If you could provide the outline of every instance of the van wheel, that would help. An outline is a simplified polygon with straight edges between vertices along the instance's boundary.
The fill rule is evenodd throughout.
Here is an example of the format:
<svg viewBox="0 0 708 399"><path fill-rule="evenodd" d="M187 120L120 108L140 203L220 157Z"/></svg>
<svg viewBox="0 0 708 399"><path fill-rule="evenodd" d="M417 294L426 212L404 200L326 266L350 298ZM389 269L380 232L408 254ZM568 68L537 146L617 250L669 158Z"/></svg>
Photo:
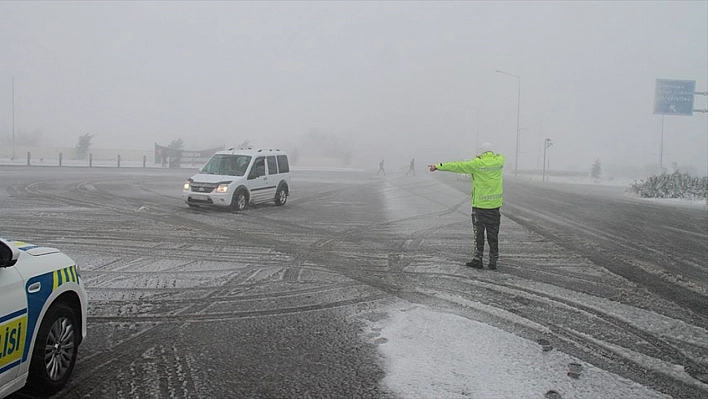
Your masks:
<svg viewBox="0 0 708 399"><path fill-rule="evenodd" d="M243 190L239 190L234 193L234 195L232 199L231 207L232 211L236 212L240 212L241 211L245 208L247 202L245 193Z"/></svg>
<svg viewBox="0 0 708 399"><path fill-rule="evenodd" d="M80 331L74 313L68 305L61 303L57 303L48 310L41 324L33 350L28 381L26 385L27 391L35 393L53 394L58 391L66 384L72 373L76 361Z"/></svg>
<svg viewBox="0 0 708 399"><path fill-rule="evenodd" d="M275 203L277 206L281 206L285 204L287 200L288 195L287 186L283 184L279 186L276 192L275 197Z"/></svg>

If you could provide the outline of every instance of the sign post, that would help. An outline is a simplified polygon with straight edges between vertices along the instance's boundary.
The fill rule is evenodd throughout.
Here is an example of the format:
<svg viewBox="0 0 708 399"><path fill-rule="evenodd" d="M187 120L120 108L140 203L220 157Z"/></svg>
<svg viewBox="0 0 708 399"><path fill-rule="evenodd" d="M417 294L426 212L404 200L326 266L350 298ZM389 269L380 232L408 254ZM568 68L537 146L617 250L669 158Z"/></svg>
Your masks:
<svg viewBox="0 0 708 399"><path fill-rule="evenodd" d="M663 173L663 153L664 115L688 116L692 116L694 111L695 85L695 81L683 80L656 79L654 110L654 114L662 115L661 137L660 148L660 169Z"/></svg>

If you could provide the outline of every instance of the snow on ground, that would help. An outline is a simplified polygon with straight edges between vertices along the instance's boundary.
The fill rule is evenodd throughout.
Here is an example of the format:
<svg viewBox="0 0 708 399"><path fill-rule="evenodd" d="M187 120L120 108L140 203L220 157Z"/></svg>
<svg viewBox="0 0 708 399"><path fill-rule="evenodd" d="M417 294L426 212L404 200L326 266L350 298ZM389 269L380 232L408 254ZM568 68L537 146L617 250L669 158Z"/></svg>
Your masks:
<svg viewBox="0 0 708 399"><path fill-rule="evenodd" d="M623 178L593 178L589 176L556 176L546 175L546 182L549 183L580 184L618 186L627 187L636 180L633 179ZM541 175L530 174L528 175L521 175L517 178L537 182L542 182L543 176Z"/></svg>
<svg viewBox="0 0 708 399"><path fill-rule="evenodd" d="M385 361L386 375L383 382L388 389L404 398L458 398L495 399L554 398L548 391L557 391L555 398L573 399L619 398L638 399L670 398L661 393L589 364L583 364L579 379L568 377L568 365L579 360L558 350L544 352L539 344L494 327L459 316L416 305L411 307L390 309L388 318L371 324L371 332ZM595 181L591 179L569 179L551 178L550 183L629 185L626 181ZM631 309L624 309L623 317L640 325L643 318L657 316L633 314ZM399 217L411 210L392 208L392 204L403 203L387 197L387 210ZM658 364L655 369L677 376L686 372L666 364ZM690 203L684 200L647 199L659 203ZM696 335L703 337L706 331L690 331L688 341ZM0 159L0 164L21 165L25 163ZM142 167L142 163L130 162L120 166ZM67 160L64 165L82 166ZM94 166L116 166L111 163L102 165L95 162ZM597 307L607 310L603 303L595 303ZM302 170L314 171L318 168L302 168ZM637 354L625 353L628 358Z"/></svg>
<svg viewBox="0 0 708 399"><path fill-rule="evenodd" d="M693 208L708 208L708 199L692 199L670 198L646 198L640 197L636 194L628 193L627 195L640 200L660 204L678 206Z"/></svg>
<svg viewBox="0 0 708 399"><path fill-rule="evenodd" d="M416 305L408 308L391 309L390 317L372 324L372 330L377 336L378 347L385 360L386 376L383 381L384 385L394 393L404 398L435 398L516 399L553 397L548 391L558 392L556 398L571 399L621 398L630 399L649 399L670 397L617 375L595 367L557 350L543 351L538 344L491 326L451 314ZM578 379L568 376L569 364L574 362L582 363L582 370Z"/></svg>
<svg viewBox="0 0 708 399"><path fill-rule="evenodd" d="M632 398L640 399L670 398L660 392L589 364L559 350L543 351L540 344L489 325L446 312L419 305L402 304L387 309L387 317L369 324L366 335L376 343L383 358L386 375L382 383L391 391L402 398L425 399L429 398L520 399L530 398L565 399ZM526 286L528 293L534 290L610 314L640 328L659 334L672 329L672 335L692 344L703 346L708 342L708 331L651 312L555 286L529 281L516 281ZM398 220L443 209L453 209L460 198L459 193L445 193L435 196L437 207L429 202L423 210L416 201L404 201L408 194L394 188L394 183L411 185L410 180L392 180L383 190L388 220ZM615 354L640 363L656 371L691 384L703 384L689 376L682 367L603 342L595 341ZM430 295L543 331L544 327L505 310L441 292L424 292ZM568 375L569 363L582 363L582 371L577 379ZM437 186L436 191L453 190L444 186Z"/></svg>
<svg viewBox="0 0 708 399"><path fill-rule="evenodd" d="M601 186L622 187L627 189L625 196L644 201L649 201L658 204L677 206L696 207L708 207L708 199L693 199L671 198L644 198L628 190L631 185L640 179L633 180L625 178L596 179L591 177L569 177L547 176L547 184L572 184L594 186ZM542 176L536 175L526 175L518 178L541 183Z"/></svg>

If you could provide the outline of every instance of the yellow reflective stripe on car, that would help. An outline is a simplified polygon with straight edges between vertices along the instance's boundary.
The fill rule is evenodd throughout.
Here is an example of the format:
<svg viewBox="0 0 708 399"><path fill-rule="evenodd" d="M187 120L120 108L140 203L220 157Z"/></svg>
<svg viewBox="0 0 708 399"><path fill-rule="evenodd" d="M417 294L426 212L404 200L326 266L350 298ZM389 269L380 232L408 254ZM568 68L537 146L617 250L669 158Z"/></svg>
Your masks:
<svg viewBox="0 0 708 399"><path fill-rule="evenodd" d="M5 371L18 365L22 357L26 339L27 325L27 310L24 309L2 317L0 323L0 373Z"/></svg>
<svg viewBox="0 0 708 399"><path fill-rule="evenodd" d="M78 282L77 273L76 275L75 265L71 265L73 266L53 271L53 290L55 289L64 283L69 282Z"/></svg>

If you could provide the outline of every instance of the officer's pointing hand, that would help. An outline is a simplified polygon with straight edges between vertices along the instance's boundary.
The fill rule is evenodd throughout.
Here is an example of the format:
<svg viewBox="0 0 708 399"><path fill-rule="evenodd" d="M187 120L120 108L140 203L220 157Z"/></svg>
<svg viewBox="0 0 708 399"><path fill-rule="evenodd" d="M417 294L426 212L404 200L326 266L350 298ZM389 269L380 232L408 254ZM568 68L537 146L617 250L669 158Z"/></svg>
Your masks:
<svg viewBox="0 0 708 399"><path fill-rule="evenodd" d="M431 172L436 171L437 169L436 165L432 164L430 165L428 165L430 173Z"/></svg>

